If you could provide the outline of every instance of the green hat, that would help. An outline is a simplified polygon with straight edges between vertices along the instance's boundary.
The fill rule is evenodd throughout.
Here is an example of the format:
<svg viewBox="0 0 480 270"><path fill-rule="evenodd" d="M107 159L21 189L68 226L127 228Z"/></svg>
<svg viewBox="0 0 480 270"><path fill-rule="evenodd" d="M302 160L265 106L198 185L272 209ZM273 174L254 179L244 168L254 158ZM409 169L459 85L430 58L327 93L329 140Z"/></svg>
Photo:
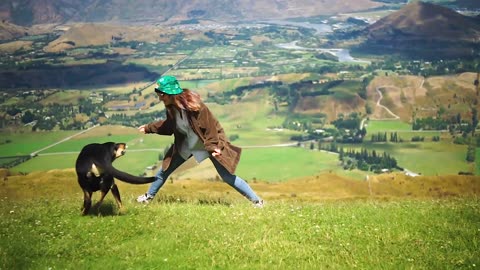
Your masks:
<svg viewBox="0 0 480 270"><path fill-rule="evenodd" d="M161 77L157 80L158 88L154 88L156 92L162 92L168 95L174 95L179 94L183 92L183 90L180 86L177 80L174 76L170 76L166 75L168 76L163 76Z"/></svg>

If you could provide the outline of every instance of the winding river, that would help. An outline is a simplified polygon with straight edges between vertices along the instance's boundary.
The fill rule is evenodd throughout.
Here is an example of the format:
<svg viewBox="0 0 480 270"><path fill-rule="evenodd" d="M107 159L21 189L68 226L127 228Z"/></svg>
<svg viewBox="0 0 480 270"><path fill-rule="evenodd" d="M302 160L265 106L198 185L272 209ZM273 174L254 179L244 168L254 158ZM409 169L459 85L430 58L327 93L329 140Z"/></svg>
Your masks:
<svg viewBox="0 0 480 270"><path fill-rule="evenodd" d="M286 49L305 50L313 50L321 52L327 52L332 54L338 57L338 61L341 62L349 62L366 63L370 63L370 62L366 60L356 59L351 56L349 51L348 49L324 48L309 48L298 46L297 43L299 41L292 41L294 42L277 44L276 46L280 48Z"/></svg>
<svg viewBox="0 0 480 270"><path fill-rule="evenodd" d="M313 50L321 52L327 52L332 54L338 57L339 62L349 62L366 63L370 63L370 61L352 58L348 49L332 48L329 49L325 48L307 48L296 45L298 41L292 41L294 42L277 44L276 46L280 48L288 49L303 50ZM270 20L264 22L270 24L289 25L298 26L315 29L319 35L321 35L332 32L332 27L327 24L317 24L305 22L295 22L280 20Z"/></svg>

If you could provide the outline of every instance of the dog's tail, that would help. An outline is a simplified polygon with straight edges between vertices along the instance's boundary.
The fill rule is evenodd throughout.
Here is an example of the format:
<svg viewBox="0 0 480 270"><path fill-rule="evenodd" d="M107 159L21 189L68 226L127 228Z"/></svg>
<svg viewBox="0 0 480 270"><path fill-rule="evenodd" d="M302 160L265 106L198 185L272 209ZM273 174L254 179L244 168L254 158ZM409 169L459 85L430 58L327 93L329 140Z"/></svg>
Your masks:
<svg viewBox="0 0 480 270"><path fill-rule="evenodd" d="M105 169L116 178L119 180L132 184L142 184L151 183L155 181L155 177L145 177L135 176L125 172L119 170L110 165L107 169L106 167Z"/></svg>

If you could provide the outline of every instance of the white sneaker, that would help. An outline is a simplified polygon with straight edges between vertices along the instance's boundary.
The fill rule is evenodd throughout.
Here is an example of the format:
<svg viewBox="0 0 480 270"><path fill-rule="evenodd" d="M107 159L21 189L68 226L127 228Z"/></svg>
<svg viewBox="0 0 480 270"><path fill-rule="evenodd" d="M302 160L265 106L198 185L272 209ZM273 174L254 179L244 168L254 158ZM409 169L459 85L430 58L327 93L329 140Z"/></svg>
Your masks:
<svg viewBox="0 0 480 270"><path fill-rule="evenodd" d="M254 207L257 208L263 208L265 204L263 200L259 200L258 202L254 203Z"/></svg>
<svg viewBox="0 0 480 270"><path fill-rule="evenodd" d="M149 203L149 201L153 200L154 197L148 194L149 193L144 193L146 194L141 195L137 198L137 202L142 203Z"/></svg>

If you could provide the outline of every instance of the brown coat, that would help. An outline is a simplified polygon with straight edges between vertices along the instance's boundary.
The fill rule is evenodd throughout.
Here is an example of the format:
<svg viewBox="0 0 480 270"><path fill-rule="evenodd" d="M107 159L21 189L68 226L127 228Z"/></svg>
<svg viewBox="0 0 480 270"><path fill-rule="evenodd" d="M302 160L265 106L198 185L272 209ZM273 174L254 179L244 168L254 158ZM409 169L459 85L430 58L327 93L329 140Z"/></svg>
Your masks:
<svg viewBox="0 0 480 270"><path fill-rule="evenodd" d="M241 153L241 148L235 146L230 143L221 125L211 112L206 105L202 103L199 112L187 112L188 121L193 130L198 136L205 146L205 150L209 152L212 158L211 154L215 148L221 149L221 155L213 157L233 175L239 162ZM174 155L179 155L176 146L181 145L186 136L177 131L176 126L175 118L173 114L167 110L167 119L156 122L149 123L145 128L145 133L155 133L161 135L174 135L174 143L167 152L164 158L162 165L163 170L166 170L170 164L171 160Z"/></svg>

